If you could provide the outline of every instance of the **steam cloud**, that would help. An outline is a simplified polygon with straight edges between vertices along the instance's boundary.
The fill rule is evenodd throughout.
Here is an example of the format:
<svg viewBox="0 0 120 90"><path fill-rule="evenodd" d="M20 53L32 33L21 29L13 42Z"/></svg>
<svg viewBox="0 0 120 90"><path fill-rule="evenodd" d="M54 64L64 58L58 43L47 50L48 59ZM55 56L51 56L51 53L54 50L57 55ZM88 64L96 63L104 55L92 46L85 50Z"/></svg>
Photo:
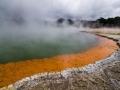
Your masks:
<svg viewBox="0 0 120 90"><path fill-rule="evenodd" d="M0 0L0 31L0 35L5 35L1 33L12 33L13 35L22 31L29 33L26 31L31 31L32 34L33 32L33 31L38 33L38 30L39 31L43 29L43 26L39 23L43 20L53 20L59 17L69 17L83 19L95 19L101 17L107 17L116 16L120 16L120 0ZM26 24L19 27L16 27L18 26L12 24L12 21L14 21L20 24L24 22L24 21L27 22ZM46 29L50 29L49 25ZM12 30L15 30L13 33ZM59 29L58 32L60 31ZM55 30L54 32L56 32ZM50 32L49 33L50 35Z"/></svg>
<svg viewBox="0 0 120 90"><path fill-rule="evenodd" d="M24 17L24 19L32 21L30 20L34 20L33 21L44 19L49 19L58 17L63 16L67 16L76 18L87 19L95 19L101 17L105 17L120 16L120 0L0 0L0 21L3 20L9 20L12 16L17 15Z"/></svg>
<svg viewBox="0 0 120 90"><path fill-rule="evenodd" d="M21 47L20 45L22 45L26 47L36 47L36 43L40 42L44 42L50 44L52 43L50 42L56 43L59 41L63 41L66 43L63 38L67 36L69 36L70 41L73 41L68 43L70 44L68 45L72 45L76 44L73 42L76 41L76 39L72 38L71 39L72 35L77 35L74 37L81 36L77 39L77 41L80 37L81 42L86 43L84 44L88 45L86 41L88 39L90 40L88 41L93 41L92 43L96 42L96 38L91 38L95 36L88 37L90 36L88 35L83 35L82 32L79 36L78 34L81 33L78 31L82 28L77 28L70 26L64 25L66 26L60 27L59 27L53 23L49 23L45 21L47 21L52 22L50 21L55 20L60 17L68 17L78 19L76 18L83 19L95 19L101 17L105 17L116 16L120 15L120 7L119 0L109 1L111 0L0 0L0 48L2 53L4 50L13 50L16 48L20 48L19 50L21 50ZM62 52L62 51L63 50L59 51Z"/></svg>

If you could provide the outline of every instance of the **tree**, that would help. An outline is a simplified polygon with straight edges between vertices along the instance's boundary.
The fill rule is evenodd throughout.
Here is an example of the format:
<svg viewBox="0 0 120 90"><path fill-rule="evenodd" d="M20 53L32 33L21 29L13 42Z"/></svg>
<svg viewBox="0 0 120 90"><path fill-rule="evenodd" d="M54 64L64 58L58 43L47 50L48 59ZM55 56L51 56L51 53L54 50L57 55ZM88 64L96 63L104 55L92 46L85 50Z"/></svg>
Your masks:
<svg viewBox="0 0 120 90"><path fill-rule="evenodd" d="M74 23L74 21L70 19L66 20L68 21L68 24L73 25Z"/></svg>
<svg viewBox="0 0 120 90"><path fill-rule="evenodd" d="M65 20L64 18L59 18L57 21L58 24L62 24Z"/></svg>

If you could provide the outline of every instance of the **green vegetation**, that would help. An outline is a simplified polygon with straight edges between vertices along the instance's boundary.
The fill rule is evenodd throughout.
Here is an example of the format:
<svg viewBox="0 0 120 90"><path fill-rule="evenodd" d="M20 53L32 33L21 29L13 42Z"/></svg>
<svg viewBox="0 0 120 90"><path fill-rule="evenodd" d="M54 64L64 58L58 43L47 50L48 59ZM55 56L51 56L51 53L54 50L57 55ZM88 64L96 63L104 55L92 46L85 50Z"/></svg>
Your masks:
<svg viewBox="0 0 120 90"><path fill-rule="evenodd" d="M101 18L95 21L97 22L101 25L99 26L110 27L120 27L120 17L117 17L113 18L109 18L107 19Z"/></svg>
<svg viewBox="0 0 120 90"><path fill-rule="evenodd" d="M83 19L82 23L84 27L98 28L103 27L120 27L120 17L108 18L106 19L102 17L98 19L93 21L84 21Z"/></svg>

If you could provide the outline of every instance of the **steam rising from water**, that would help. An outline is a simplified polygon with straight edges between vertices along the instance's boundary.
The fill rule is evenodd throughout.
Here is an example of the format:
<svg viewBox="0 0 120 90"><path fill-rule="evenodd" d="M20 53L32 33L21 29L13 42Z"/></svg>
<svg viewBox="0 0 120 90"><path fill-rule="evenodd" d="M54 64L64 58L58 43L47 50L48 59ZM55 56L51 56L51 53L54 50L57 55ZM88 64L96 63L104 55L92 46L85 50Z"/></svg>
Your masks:
<svg viewBox="0 0 120 90"><path fill-rule="evenodd" d="M51 56L63 53L67 53L80 52L83 48L84 46L84 51L85 50L89 47L96 45L97 40L95 36L87 34L80 33L81 28L77 28L70 26L66 25L62 26L58 26L58 25L52 22L53 21L60 16L68 15L73 16L79 15L81 14L77 13L79 7L80 0L79 0L74 3L73 0L68 1L68 0L18 0L10 0L12 1L6 0L1 0L0 3L0 60L2 60L2 62L6 62L3 60L7 60L9 59L13 60L15 59L19 60L20 59L24 59L40 57ZM73 2L73 7L73 8L70 7Z"/></svg>
<svg viewBox="0 0 120 90"><path fill-rule="evenodd" d="M67 17L79 19L95 19L100 17L104 17L115 16L120 15L120 4L119 6L120 1L118 0L111 1L109 0L70 0L0 0L0 33L4 32L7 30L11 32L5 32L8 33L12 33L14 34L19 33L23 31L28 33L30 33L26 31L34 32L40 33L44 31L45 33L45 30L41 29L47 24L47 20L50 23L55 20L59 17ZM51 33L50 27L48 26L46 27L49 28L48 34L49 33ZM22 26L17 26L17 24L20 25ZM52 35L53 33L53 32L57 32L53 30ZM40 23L43 22L44 20L44 23Z"/></svg>
<svg viewBox="0 0 120 90"><path fill-rule="evenodd" d="M23 60L31 59L36 58L44 58L51 57L57 55L65 54L76 53L84 51L96 45L98 41L97 42L97 38L93 35L86 34L79 32L79 30L73 27L67 26L63 27L59 27L50 25L34 24L36 25L21 25L23 26L16 25L16 27L11 27L12 25L5 27L2 28L3 31L1 31L0 36L0 63L4 63L12 61ZM8 27L9 26L9 29Z"/></svg>
<svg viewBox="0 0 120 90"><path fill-rule="evenodd" d="M28 22L33 21L38 21L42 19L50 20L52 17L52 19L63 16L64 17L70 17L84 19L95 19L101 17L119 16L120 16L120 0L86 0L0 0L0 20L7 21L9 21L12 17L19 16L17 17L22 17L28 21Z"/></svg>
<svg viewBox="0 0 120 90"><path fill-rule="evenodd" d="M11 33L14 36L22 33L23 35L28 36L25 34L27 34L31 36L36 36L41 33L42 34L39 36L44 36L44 34L48 34L45 36L49 36L55 37L59 35L55 33L59 33L60 35L61 29L56 27L54 29L49 26L50 25L46 26L47 22L46 21L49 21L49 23L59 17L68 17L84 19L94 19L102 16L104 17L115 16L120 15L120 9L119 0L110 1L110 0L70 0L0 0L0 37L3 36L7 36L9 37ZM72 29L74 29L69 27L68 29L71 31L70 29ZM44 25L47 28L45 29L44 30ZM43 22L44 20L44 23L41 22ZM61 28L64 29L65 29L65 28Z"/></svg>

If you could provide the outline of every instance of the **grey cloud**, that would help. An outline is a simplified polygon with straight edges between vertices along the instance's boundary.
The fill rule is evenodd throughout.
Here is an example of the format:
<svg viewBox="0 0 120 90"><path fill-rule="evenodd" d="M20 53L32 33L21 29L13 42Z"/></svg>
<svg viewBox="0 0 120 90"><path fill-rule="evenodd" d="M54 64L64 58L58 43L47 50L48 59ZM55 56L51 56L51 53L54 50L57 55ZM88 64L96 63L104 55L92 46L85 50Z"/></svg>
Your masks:
<svg viewBox="0 0 120 90"><path fill-rule="evenodd" d="M4 19L10 19L8 18L15 15L13 14L17 14L16 13L24 17L24 19L28 20L32 20L47 19L58 17L67 15L72 17L86 19L95 19L101 17L106 17L104 18L115 16L120 16L120 0L0 0L0 19L6 18Z"/></svg>

